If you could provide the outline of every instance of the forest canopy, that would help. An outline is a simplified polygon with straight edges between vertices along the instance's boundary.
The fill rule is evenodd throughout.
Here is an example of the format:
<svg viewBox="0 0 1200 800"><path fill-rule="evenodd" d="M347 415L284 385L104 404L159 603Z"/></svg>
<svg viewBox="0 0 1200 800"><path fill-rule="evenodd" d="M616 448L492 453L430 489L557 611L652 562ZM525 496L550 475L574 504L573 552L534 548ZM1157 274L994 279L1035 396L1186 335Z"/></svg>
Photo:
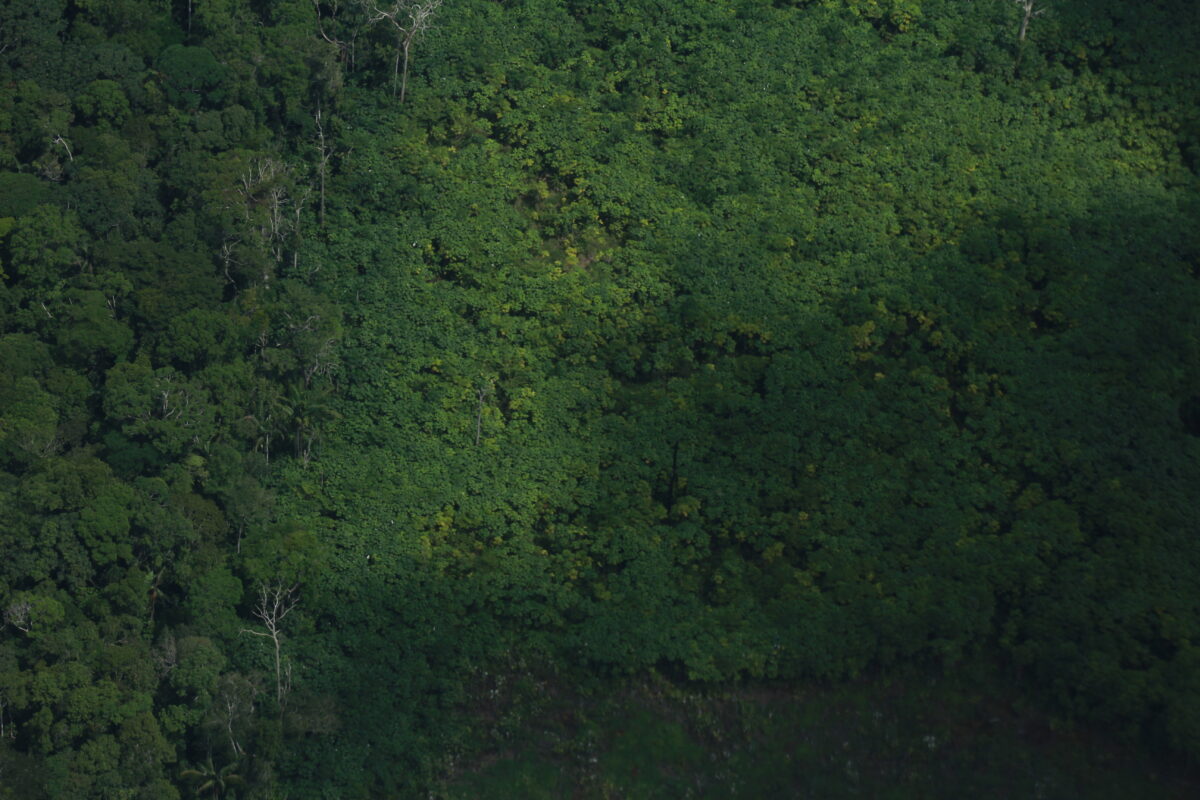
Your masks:
<svg viewBox="0 0 1200 800"><path fill-rule="evenodd" d="M531 662L617 677L659 672L680 683L836 681L905 664L942 672L980 657L1003 666L1057 714L1200 757L1200 237L1200 9L1184 0L711 0L8 0L0 15L0 798L428 797L463 751L477 678Z"/></svg>

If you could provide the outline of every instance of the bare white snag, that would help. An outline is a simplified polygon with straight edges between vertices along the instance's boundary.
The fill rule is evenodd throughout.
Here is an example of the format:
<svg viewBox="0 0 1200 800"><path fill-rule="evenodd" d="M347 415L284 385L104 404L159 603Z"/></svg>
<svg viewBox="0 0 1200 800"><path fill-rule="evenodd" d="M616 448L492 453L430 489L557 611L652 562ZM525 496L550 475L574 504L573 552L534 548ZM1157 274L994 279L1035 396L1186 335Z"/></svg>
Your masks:
<svg viewBox="0 0 1200 800"><path fill-rule="evenodd" d="M283 700L291 686L291 664L285 664L282 655L282 625L284 618L299 604L298 583L287 586L281 583L270 584L260 583L258 602L252 612L261 622L266 631L244 629L240 632L269 639L273 646L277 702L282 710Z"/></svg>
<svg viewBox="0 0 1200 800"><path fill-rule="evenodd" d="M62 147L66 152L70 161L73 162L73 154L69 144L61 134L57 134L53 140L53 143Z"/></svg>
<svg viewBox="0 0 1200 800"><path fill-rule="evenodd" d="M1045 5L1037 0L1014 0L1022 10L1023 15L1019 30L1018 40L1021 42L1025 41L1029 25L1032 19L1045 13Z"/></svg>
<svg viewBox="0 0 1200 800"><path fill-rule="evenodd" d="M394 62L393 77L393 96L395 96L397 77L401 70L401 58L403 64L402 77L400 81L400 102L403 103L405 98L411 46L415 39L429 28L436 13L442 5L443 0L394 0L390 6L382 7L373 0L359 0L360 4L368 11L370 25L386 20L395 30L397 37L397 50Z"/></svg>
<svg viewBox="0 0 1200 800"><path fill-rule="evenodd" d="M220 252L220 256L223 266L223 273L228 283L236 285L236 281L231 274L232 267L238 264L235 254L234 247L241 242L236 238L232 238L227 235L222 242Z"/></svg>
<svg viewBox="0 0 1200 800"><path fill-rule="evenodd" d="M341 0L312 0L316 16L317 32L323 40L337 49L339 60L345 64L348 70L352 70L354 65L356 41L361 26L354 27L351 31L351 39L347 41L342 40L328 33L323 22L327 19L332 23L336 23L340 12ZM322 6L329 9L328 18L322 15ZM356 0L357 4L365 9L368 5L360 0Z"/></svg>
<svg viewBox="0 0 1200 800"><path fill-rule="evenodd" d="M27 600L23 600L12 603L4 610L3 617L4 622L27 634L31 632L33 625L31 618L32 604Z"/></svg>
<svg viewBox="0 0 1200 800"><path fill-rule="evenodd" d="M217 693L206 720L206 726L224 735L236 759L247 754L247 750L239 740L239 728L253 717L260 692L257 684L235 673L222 676Z"/></svg>
<svg viewBox="0 0 1200 800"><path fill-rule="evenodd" d="M322 121L322 113L319 106L314 116L317 134L319 193L319 207L318 214L319 224L323 227L325 223L326 203L326 184L328 165L333 153L332 147L328 144L325 130Z"/></svg>
<svg viewBox="0 0 1200 800"><path fill-rule="evenodd" d="M493 384L482 385L477 388L477 396L478 402L475 429L475 446L478 447L481 441L482 423L482 419L485 401L488 396L490 396L493 390Z"/></svg>
<svg viewBox="0 0 1200 800"><path fill-rule="evenodd" d="M246 222L257 229L258 238L265 251L270 253L276 264L282 264L290 248L294 264L298 256L296 248L301 232L302 210L310 192L297 196L290 189L294 184L295 171L287 163L269 156L252 160L234 188ZM268 286L272 277L268 264L264 261L260 278L262 286Z"/></svg>

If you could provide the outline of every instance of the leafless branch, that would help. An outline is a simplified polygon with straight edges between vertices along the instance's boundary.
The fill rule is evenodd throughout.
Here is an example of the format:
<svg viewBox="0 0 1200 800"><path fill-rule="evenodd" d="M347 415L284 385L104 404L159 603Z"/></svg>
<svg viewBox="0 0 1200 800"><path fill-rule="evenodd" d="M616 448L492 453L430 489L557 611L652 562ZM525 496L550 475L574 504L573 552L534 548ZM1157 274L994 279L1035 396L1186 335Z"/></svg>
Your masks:
<svg viewBox="0 0 1200 800"><path fill-rule="evenodd" d="M25 633L30 633L33 625L31 618L32 607L29 601L25 600L12 603L5 610L3 614L4 622Z"/></svg>
<svg viewBox="0 0 1200 800"><path fill-rule="evenodd" d="M298 583L287 586L282 583L270 584L260 583L258 601L252 612L262 624L266 631L242 629L242 633L256 636L270 640L273 646L277 695L277 701L282 709L284 698L290 688L290 666L285 676L285 666L281 648L283 619L299 604Z"/></svg>
<svg viewBox="0 0 1200 800"><path fill-rule="evenodd" d="M69 160L73 162L73 154L69 144L60 133L52 140L54 144L56 144L64 148L69 158Z"/></svg>
<svg viewBox="0 0 1200 800"><path fill-rule="evenodd" d="M332 147L328 145L320 107L319 106L314 116L317 132L317 146L319 158L318 165L319 187L319 204L318 219L321 226L325 225L326 199L326 184L328 165L333 153Z"/></svg>
<svg viewBox="0 0 1200 800"><path fill-rule="evenodd" d="M337 48L340 55L340 59L344 61L348 69L352 70L354 66L354 51L359 28L353 28L350 40L346 41L330 35L326 30L324 24L324 18L321 13L321 3L317 0L312 0L316 14L316 21L318 33L323 40ZM331 21L336 22L338 16L340 3L336 0L325 4L331 7L332 12L328 18Z"/></svg>
<svg viewBox="0 0 1200 800"><path fill-rule="evenodd" d="M395 30L397 37L397 49L393 71L393 96L395 96L397 77L400 72L401 59L403 59L403 76L400 82L400 103L405 101L411 45L418 36L429 29L436 14L444 0L395 0L390 6L383 8L373 0L359 0L360 4L368 11L370 25L386 20Z"/></svg>
<svg viewBox="0 0 1200 800"><path fill-rule="evenodd" d="M1025 41L1029 24L1032 19L1045 13L1045 5L1036 0L1014 0L1023 12L1018 39L1021 42Z"/></svg>

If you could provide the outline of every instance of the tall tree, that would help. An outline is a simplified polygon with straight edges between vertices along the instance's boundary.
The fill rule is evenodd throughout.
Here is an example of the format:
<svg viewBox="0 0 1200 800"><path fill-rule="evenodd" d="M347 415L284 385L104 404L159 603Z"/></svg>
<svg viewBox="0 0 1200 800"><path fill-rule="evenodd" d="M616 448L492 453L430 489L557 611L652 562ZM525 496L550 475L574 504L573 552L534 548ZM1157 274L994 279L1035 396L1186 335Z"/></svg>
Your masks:
<svg viewBox="0 0 1200 800"><path fill-rule="evenodd" d="M395 95L398 76L400 84L400 103L405 101L411 47L417 37L428 30L443 0L396 0L389 6L381 6L373 0L359 0L369 13L369 22L373 24L385 21L393 28L396 35L396 51L393 67L393 96Z"/></svg>
<svg viewBox="0 0 1200 800"><path fill-rule="evenodd" d="M1014 0L1021 10L1022 17L1019 29L1018 42L1024 42L1025 41L1029 26L1032 19L1045 13L1046 9L1045 4L1039 0Z"/></svg>
<svg viewBox="0 0 1200 800"><path fill-rule="evenodd" d="M282 713L285 695L290 688L291 678L290 665L282 654L282 628L284 620L299 603L298 584L287 585L280 582L270 584L260 583L258 599L252 611L254 615L261 623L264 630L243 629L242 633L257 636L268 640L272 643L276 691L276 700Z"/></svg>

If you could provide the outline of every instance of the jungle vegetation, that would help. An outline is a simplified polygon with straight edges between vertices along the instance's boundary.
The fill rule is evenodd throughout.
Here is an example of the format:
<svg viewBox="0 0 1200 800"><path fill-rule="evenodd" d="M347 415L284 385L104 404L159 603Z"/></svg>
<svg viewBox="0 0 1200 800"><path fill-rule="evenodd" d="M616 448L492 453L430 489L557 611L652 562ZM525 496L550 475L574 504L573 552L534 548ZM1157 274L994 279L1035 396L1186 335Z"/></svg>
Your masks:
<svg viewBox="0 0 1200 800"><path fill-rule="evenodd" d="M3 0L0 24L0 798L397 798L436 795L479 749L480 700L499 677L535 673L690 687L849 685L860 676L915 669L942 676L985 662L1055 717L1189 760L1200 756L1200 162L1200 5L1181 0L115 0Z"/></svg>

